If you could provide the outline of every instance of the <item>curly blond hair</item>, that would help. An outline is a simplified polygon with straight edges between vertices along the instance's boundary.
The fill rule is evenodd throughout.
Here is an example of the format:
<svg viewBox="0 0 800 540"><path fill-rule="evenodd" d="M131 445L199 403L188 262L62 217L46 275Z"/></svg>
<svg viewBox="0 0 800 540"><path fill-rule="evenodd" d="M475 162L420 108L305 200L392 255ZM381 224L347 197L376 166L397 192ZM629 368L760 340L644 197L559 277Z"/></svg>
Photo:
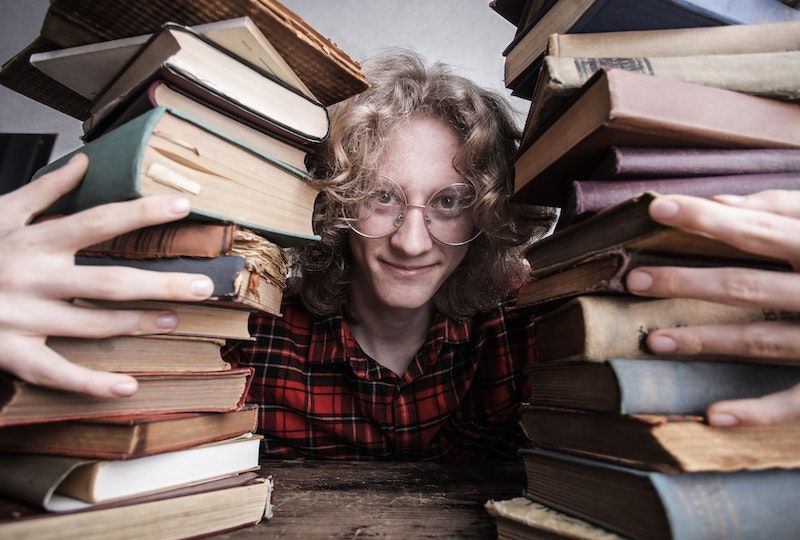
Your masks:
<svg viewBox="0 0 800 540"><path fill-rule="evenodd" d="M440 311L453 318L467 318L479 311L491 309L521 283L525 272L517 247L542 230L550 216L546 213L522 220L509 203L513 158L519 138L507 102L501 95L481 88L439 63L427 66L420 56L408 51L389 51L364 63L364 67L371 84L371 89L330 108L331 129L329 138L311 159L311 172L321 188L315 211L314 227L322 239L296 254L297 278L292 281L291 290L300 296L307 308L320 316L337 313L348 299L351 259L347 237L350 230L341 212L343 204L356 202L366 196L376 179L380 160L394 130L415 115L427 115L441 120L453 127L462 142L453 166L476 191L477 199L473 211L474 220L483 233L471 243L463 261L437 291L433 301Z"/></svg>

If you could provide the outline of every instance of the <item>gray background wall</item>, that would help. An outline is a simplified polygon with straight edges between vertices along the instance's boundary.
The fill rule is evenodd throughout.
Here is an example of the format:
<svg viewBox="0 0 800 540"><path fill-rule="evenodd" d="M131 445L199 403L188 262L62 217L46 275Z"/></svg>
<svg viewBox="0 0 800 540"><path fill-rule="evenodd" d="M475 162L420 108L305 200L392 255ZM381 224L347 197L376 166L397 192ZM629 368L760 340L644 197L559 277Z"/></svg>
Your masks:
<svg viewBox="0 0 800 540"><path fill-rule="evenodd" d="M503 64L501 52L513 37L514 27L490 9L487 0L283 0L284 4L333 41L357 61L388 47L405 47L414 49L429 59L448 63L459 73L486 87L490 87L510 96L502 84ZM0 86L0 132L35 132L59 134L53 153L54 159L79 146L80 122ZM0 0L0 60L6 61L36 37L48 5L48 0ZM512 98L512 102L521 123L528 102Z"/></svg>

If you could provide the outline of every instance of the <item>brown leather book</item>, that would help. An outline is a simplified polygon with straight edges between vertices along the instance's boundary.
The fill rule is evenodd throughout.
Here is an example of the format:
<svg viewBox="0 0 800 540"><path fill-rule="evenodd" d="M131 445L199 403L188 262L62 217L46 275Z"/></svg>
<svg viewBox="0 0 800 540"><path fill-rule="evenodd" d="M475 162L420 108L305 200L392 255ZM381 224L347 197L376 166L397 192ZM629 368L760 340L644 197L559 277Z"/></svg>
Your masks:
<svg viewBox="0 0 800 540"><path fill-rule="evenodd" d="M240 409L224 413L184 413L124 416L103 419L14 426L8 426L0 430L0 451L33 454L45 454L113 460L124 460L176 450L233 437L257 430L257 406L246 405Z"/></svg>
<svg viewBox="0 0 800 540"><path fill-rule="evenodd" d="M800 148L800 105L780 102L730 91L640 74L618 69L601 70L585 84L577 98L545 132L520 151L515 163L515 200L522 202L564 207L570 179L587 176L597 166L611 146L685 147L692 148Z"/></svg>

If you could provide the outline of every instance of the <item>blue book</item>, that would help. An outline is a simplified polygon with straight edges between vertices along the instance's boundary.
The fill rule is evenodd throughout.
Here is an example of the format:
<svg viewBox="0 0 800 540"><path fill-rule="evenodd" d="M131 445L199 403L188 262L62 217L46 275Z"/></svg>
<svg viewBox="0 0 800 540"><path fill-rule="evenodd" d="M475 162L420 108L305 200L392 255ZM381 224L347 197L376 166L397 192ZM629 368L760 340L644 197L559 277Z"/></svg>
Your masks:
<svg viewBox="0 0 800 540"><path fill-rule="evenodd" d="M800 514L797 510L797 503L800 498L800 470L775 469L721 473L666 474L642 471L544 450L525 449L520 451L526 468L527 484L525 495L531 499L563 512L632 538L687 540L692 539L715 540L731 539L766 540L794 539L800 537Z"/></svg>
<svg viewBox="0 0 800 540"><path fill-rule="evenodd" d="M540 11L503 52L506 57L505 78L506 86L514 89L514 95L528 98L532 96L535 76L544 53L549 35L553 33L593 33L638 30L651 30L704 27L738 24L752 24L793 21L800 20L800 11L787 6L778 0L559 0L548 9Z"/></svg>

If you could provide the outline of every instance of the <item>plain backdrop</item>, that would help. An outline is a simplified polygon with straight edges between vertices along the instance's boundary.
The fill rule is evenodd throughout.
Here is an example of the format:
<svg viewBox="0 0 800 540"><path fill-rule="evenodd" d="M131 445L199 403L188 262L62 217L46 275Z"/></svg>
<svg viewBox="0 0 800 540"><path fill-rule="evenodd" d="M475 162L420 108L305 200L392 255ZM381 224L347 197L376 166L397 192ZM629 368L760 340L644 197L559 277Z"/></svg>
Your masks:
<svg viewBox="0 0 800 540"><path fill-rule="evenodd" d="M283 0L286 5L358 61L389 47L401 47L413 49L432 61L440 61L451 65L456 72L510 97L502 82L503 62L501 52L513 38L515 28L488 7L488 0ZM81 122L0 86L0 132L41 133L58 133L52 159L56 158L80 146ZM0 60L5 62L37 36L48 5L48 0L0 0ZM519 124L523 121L528 102L511 98Z"/></svg>

